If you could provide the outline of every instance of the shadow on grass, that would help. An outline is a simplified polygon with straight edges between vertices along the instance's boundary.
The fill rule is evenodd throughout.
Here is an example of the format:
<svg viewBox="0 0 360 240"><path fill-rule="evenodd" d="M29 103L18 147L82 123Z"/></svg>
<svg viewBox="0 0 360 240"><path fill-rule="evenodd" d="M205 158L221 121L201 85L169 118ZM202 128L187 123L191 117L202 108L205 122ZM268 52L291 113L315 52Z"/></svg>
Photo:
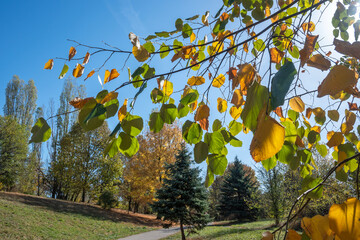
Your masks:
<svg viewBox="0 0 360 240"><path fill-rule="evenodd" d="M128 214L124 212L116 210L104 210L97 206L88 204L70 202L68 201L53 199L34 196L15 193L10 193L0 192L0 199L6 199L4 200L14 201L29 205L42 207L42 208L57 212L64 213L79 214L87 217L91 217L97 220L110 220L116 222L126 222L153 227L161 226L162 222L159 220L138 216L134 214Z"/></svg>

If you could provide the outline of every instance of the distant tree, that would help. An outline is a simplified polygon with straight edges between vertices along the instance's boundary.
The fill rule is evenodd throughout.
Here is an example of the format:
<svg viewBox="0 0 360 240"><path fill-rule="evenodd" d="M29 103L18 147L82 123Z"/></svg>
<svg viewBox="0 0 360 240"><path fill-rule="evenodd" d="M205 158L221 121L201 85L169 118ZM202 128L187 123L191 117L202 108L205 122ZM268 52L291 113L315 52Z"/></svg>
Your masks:
<svg viewBox="0 0 360 240"><path fill-rule="evenodd" d="M9 116L6 117L0 116L0 189L2 188L8 191L12 190L18 180L20 167L26 159L28 150L27 141L27 134L24 126L22 126L13 118Z"/></svg>
<svg viewBox="0 0 360 240"><path fill-rule="evenodd" d="M217 176L213 183L209 188L209 213L212 218L217 221L222 220L222 217L220 212L218 208L219 203L221 196L221 186L224 180L224 176Z"/></svg>
<svg viewBox="0 0 360 240"><path fill-rule="evenodd" d="M207 200L208 194L199 176L199 169L190 167L190 156L184 145L183 146L176 156L176 163L165 166L168 173L168 177L164 179L163 186L157 191L156 196L157 200L152 205L153 210L162 218L173 222L180 222L180 227L183 240L186 239L184 231L184 225L189 226L189 233L203 228L210 220L208 213L208 202Z"/></svg>
<svg viewBox="0 0 360 240"><path fill-rule="evenodd" d="M240 221L252 220L256 219L258 208L257 210L256 196L258 192L258 187L259 185L255 176L255 172L251 168L247 166L242 164L236 156L233 165L229 165L228 173L224 176L224 180L222 184L220 189L221 193L220 203L218 207L221 214L226 218L234 218Z"/></svg>
<svg viewBox="0 0 360 240"><path fill-rule="evenodd" d="M161 131L157 133L155 133L148 131L138 137L140 148L137 154L130 158L125 158L124 181L124 186L122 189L122 194L125 199L127 199L129 206L134 205L133 210L137 212L141 206L145 208L154 200L156 190L160 188L166 175L165 163L170 164L176 162L175 154L180 148L183 141L181 130L178 125L165 125Z"/></svg>

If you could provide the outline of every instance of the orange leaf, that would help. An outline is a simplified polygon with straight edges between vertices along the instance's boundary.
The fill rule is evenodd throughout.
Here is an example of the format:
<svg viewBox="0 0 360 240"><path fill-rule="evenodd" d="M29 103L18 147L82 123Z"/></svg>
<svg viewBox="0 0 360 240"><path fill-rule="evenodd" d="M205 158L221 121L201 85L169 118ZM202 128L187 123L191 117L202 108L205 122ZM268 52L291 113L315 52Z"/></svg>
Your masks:
<svg viewBox="0 0 360 240"><path fill-rule="evenodd" d="M82 99L77 97L75 98L68 103L73 106L73 107L77 109L81 109L89 100L94 99L93 97Z"/></svg>
<svg viewBox="0 0 360 240"><path fill-rule="evenodd" d="M73 47L71 47L69 51L69 61L74 57L76 53L76 49Z"/></svg>
<svg viewBox="0 0 360 240"><path fill-rule="evenodd" d="M194 32L193 31L190 37L190 43L192 43L196 38L196 36Z"/></svg>
<svg viewBox="0 0 360 240"><path fill-rule="evenodd" d="M336 235L339 239L350 240L356 240L360 239L360 201L355 198L349 198L345 203L341 204L333 204L329 211L329 225L332 231L334 231Z"/></svg>
<svg viewBox="0 0 360 240"><path fill-rule="evenodd" d="M327 145L330 149L332 147L339 146L342 142L343 144L344 139L343 134L340 132L334 132L330 138L327 144Z"/></svg>
<svg viewBox="0 0 360 240"><path fill-rule="evenodd" d="M199 106L196 112L195 117L195 121L199 121L205 118L208 118L210 114L210 108L206 105L205 104L200 106Z"/></svg>
<svg viewBox="0 0 360 240"><path fill-rule="evenodd" d="M247 64L244 64L238 65L239 69L238 71L236 80L234 79L232 84L232 88L235 89L239 84L240 82L241 90L242 92L247 91L248 87L252 84L255 78L255 74L256 72L254 68L251 64L245 63Z"/></svg>
<svg viewBox="0 0 360 240"><path fill-rule="evenodd" d="M204 118L200 120L199 119L199 124L202 129L206 131L208 131L209 123L209 122L208 118Z"/></svg>
<svg viewBox="0 0 360 240"><path fill-rule="evenodd" d="M87 76L84 80L84 81L91 77L91 75L92 77L95 72L95 70L91 70L93 71L89 72Z"/></svg>
<svg viewBox="0 0 360 240"><path fill-rule="evenodd" d="M359 109L356 103L352 103L348 102L350 112L351 111L358 111Z"/></svg>
<svg viewBox="0 0 360 240"><path fill-rule="evenodd" d="M306 111L306 117L309 119L310 118L312 113L312 109L311 108L307 108Z"/></svg>
<svg viewBox="0 0 360 240"><path fill-rule="evenodd" d="M309 58L313 51L318 37L318 35L309 35L308 33L305 42L304 48L301 51L300 49L300 54L301 66L303 67L306 62Z"/></svg>
<svg viewBox="0 0 360 240"><path fill-rule="evenodd" d="M245 102L241 93L240 89L236 89L233 94L233 96L231 102L233 104L238 108L244 104Z"/></svg>
<svg viewBox="0 0 360 240"><path fill-rule="evenodd" d="M295 97L291 99L290 98L289 104L291 108L295 111L300 113L304 111L305 109L305 105L301 98L297 96Z"/></svg>
<svg viewBox="0 0 360 240"><path fill-rule="evenodd" d="M306 32L308 30L309 32L313 32L315 29L315 24L311 21L307 23L303 23L302 26L303 31Z"/></svg>
<svg viewBox="0 0 360 240"><path fill-rule="evenodd" d="M122 108L121 106L118 112L118 118L120 122L124 119L127 113L127 99L125 99Z"/></svg>
<svg viewBox="0 0 360 240"><path fill-rule="evenodd" d="M84 71L84 68L81 64L77 63L76 67L73 71L73 75L76 79L77 78L81 77Z"/></svg>
<svg viewBox="0 0 360 240"><path fill-rule="evenodd" d="M320 54L315 54L317 55L313 55L307 62L307 64L308 66L317 68L323 71L328 70L331 66L331 62L324 57Z"/></svg>
<svg viewBox="0 0 360 240"><path fill-rule="evenodd" d="M285 53L281 51L276 48L271 48L270 50L271 62L279 64L277 63L280 63L282 58L283 58L284 54Z"/></svg>
<svg viewBox="0 0 360 240"><path fill-rule="evenodd" d="M271 232L267 231L262 233L262 237L261 240L273 240L274 238L273 234Z"/></svg>
<svg viewBox="0 0 360 240"><path fill-rule="evenodd" d="M279 107L278 107L274 110L275 114L277 114L280 118L284 118L282 108L280 105Z"/></svg>
<svg viewBox="0 0 360 240"><path fill-rule="evenodd" d="M249 44L245 43L243 45L243 49L247 54L248 52L248 45Z"/></svg>
<svg viewBox="0 0 360 240"><path fill-rule="evenodd" d="M90 57L90 53L88 51L85 56L83 61L83 65L87 64L89 61Z"/></svg>
<svg viewBox="0 0 360 240"><path fill-rule="evenodd" d="M117 71L116 69L112 69L110 73L107 69L105 72L104 84L111 81L112 80L116 78L120 75Z"/></svg>
<svg viewBox="0 0 360 240"><path fill-rule="evenodd" d="M229 70L228 75L229 73L229 80L232 80L236 77L237 73L237 69L233 67L230 67Z"/></svg>
<svg viewBox="0 0 360 240"><path fill-rule="evenodd" d="M354 86L357 82L357 74L353 71L342 65L336 65L331 69L329 73L319 86L318 89L318 97L322 97L326 95L334 95L349 87Z"/></svg>
<svg viewBox="0 0 360 240"><path fill-rule="evenodd" d="M286 240L301 240L302 237L294 230L293 229L289 229L286 236Z"/></svg>
<svg viewBox="0 0 360 240"><path fill-rule="evenodd" d="M44 69L52 70L50 69L52 69L54 64L53 59L51 59L47 61L44 67Z"/></svg>
<svg viewBox="0 0 360 240"><path fill-rule="evenodd" d="M117 98L118 97L118 93L114 91L110 92L102 99L101 104L103 104L109 101Z"/></svg>

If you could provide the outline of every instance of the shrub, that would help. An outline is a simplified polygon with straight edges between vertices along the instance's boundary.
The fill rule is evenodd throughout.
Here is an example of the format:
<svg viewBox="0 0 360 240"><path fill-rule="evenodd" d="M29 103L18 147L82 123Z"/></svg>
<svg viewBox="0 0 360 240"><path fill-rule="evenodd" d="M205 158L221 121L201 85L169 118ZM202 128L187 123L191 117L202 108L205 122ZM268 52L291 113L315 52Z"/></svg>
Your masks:
<svg viewBox="0 0 360 240"><path fill-rule="evenodd" d="M99 200L99 205L104 209L110 209L116 207L117 203L118 205L118 200L117 200L112 192L108 190L106 190L100 195Z"/></svg>

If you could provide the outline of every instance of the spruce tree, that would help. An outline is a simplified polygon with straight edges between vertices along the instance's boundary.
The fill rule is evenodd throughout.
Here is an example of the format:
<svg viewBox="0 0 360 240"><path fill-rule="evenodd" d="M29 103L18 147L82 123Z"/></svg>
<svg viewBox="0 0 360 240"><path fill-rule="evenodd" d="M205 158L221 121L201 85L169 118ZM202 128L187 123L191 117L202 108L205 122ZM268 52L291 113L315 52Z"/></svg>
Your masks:
<svg viewBox="0 0 360 240"><path fill-rule="evenodd" d="M218 209L219 211L224 218L234 218L239 221L243 221L252 220L256 219L257 209L254 204L255 196L258 190L258 183L256 179L254 174L251 174L251 169L244 170L245 165L243 165L236 156L234 163L231 165L229 165L228 172L226 173L220 189L221 193L220 204L219 202Z"/></svg>
<svg viewBox="0 0 360 240"><path fill-rule="evenodd" d="M207 191L200 179L199 174L199 168L190 168L190 156L185 146L183 146L176 156L176 162L166 166L167 178L164 179L163 186L157 191L156 196L157 200L152 205L153 210L157 213L160 218L174 222L179 222L180 224L182 239L186 239L184 232L184 225L188 226L189 233L204 228L211 219L207 213L208 209L208 203L207 199L208 195Z"/></svg>

